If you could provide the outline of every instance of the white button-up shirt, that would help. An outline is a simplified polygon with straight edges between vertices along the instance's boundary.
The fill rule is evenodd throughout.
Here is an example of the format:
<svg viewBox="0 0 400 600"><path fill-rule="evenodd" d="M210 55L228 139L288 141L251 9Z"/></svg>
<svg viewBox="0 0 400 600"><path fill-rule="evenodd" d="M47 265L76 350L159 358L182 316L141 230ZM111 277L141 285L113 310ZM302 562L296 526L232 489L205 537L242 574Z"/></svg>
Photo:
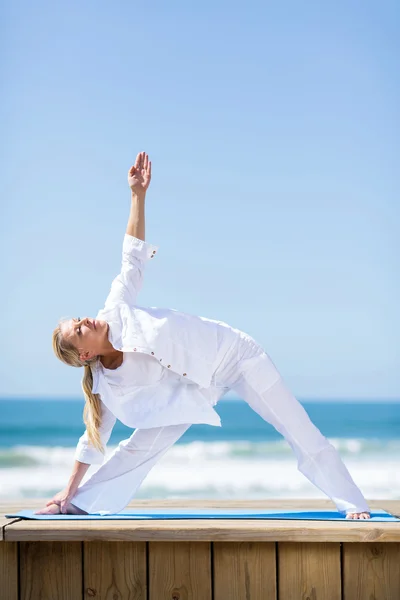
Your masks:
<svg viewBox="0 0 400 600"><path fill-rule="evenodd" d="M228 329L221 326L222 322L180 312L176 310L152 307L141 307L136 304L137 295L142 286L144 268L147 261L155 256L158 247L126 234L123 241L122 264L121 271L113 282L104 307L95 318L107 321L109 325L108 337L114 348L123 352L123 364L115 370L106 369L99 360L92 368L94 393L100 394L103 416L100 432L103 445L107 443L117 418L126 425L133 428L149 428L187 423L201 423L220 426L221 421L213 406L224 392L211 384L216 364L219 337ZM105 456L90 445L86 430L78 443L75 458L84 463L102 463Z"/></svg>

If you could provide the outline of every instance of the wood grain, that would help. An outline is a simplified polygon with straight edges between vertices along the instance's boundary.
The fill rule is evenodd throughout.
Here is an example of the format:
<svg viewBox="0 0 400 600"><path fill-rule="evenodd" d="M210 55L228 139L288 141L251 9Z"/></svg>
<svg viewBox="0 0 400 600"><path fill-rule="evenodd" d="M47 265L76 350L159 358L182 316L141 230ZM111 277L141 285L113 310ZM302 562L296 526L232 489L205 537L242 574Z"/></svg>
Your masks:
<svg viewBox="0 0 400 600"><path fill-rule="evenodd" d="M78 542L20 542L20 600L79 600L82 596L82 544Z"/></svg>
<svg viewBox="0 0 400 600"><path fill-rule="evenodd" d="M343 544L343 556L342 560L343 578L343 600L399 600L400 596L400 544L396 543L388 544L366 543L368 544Z"/></svg>
<svg viewBox="0 0 400 600"><path fill-rule="evenodd" d="M84 599L94 598L98 600L147 600L146 561L146 543L142 542L135 543L129 542L84 542Z"/></svg>
<svg viewBox="0 0 400 600"><path fill-rule="evenodd" d="M13 542L9 543L0 543L0 598L3 598L7 600L18 600L19 596L18 581L18 544Z"/></svg>
<svg viewBox="0 0 400 600"><path fill-rule="evenodd" d="M296 600L300 599L317 600L341 600L341 560L339 543L316 543L312 544L304 543L278 543L278 556L277 556L279 580L279 600Z"/></svg>
<svg viewBox="0 0 400 600"><path fill-rule="evenodd" d="M5 530L5 538L9 541L27 541L31 540L54 541L164 541L248 541L333 542L400 542L400 523L376 523L365 521L352 521L334 522L330 521L250 520L215 520L207 519L185 520L123 521L36 521L22 520L7 526Z"/></svg>
<svg viewBox="0 0 400 600"><path fill-rule="evenodd" d="M165 543L149 542L149 600L211 600L212 594L211 571L211 557L210 544L202 542L192 543Z"/></svg>
<svg viewBox="0 0 400 600"><path fill-rule="evenodd" d="M276 562L275 543L244 542L240 543L231 542L227 543L215 542L213 546L214 572L214 600L276 600L277 596L276 579Z"/></svg>

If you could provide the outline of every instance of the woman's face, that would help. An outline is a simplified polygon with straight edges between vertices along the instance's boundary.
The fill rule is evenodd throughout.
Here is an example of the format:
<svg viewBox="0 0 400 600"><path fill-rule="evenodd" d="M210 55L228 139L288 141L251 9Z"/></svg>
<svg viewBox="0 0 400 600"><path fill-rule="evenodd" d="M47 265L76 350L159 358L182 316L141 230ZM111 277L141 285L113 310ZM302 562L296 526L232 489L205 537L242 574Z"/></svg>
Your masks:
<svg viewBox="0 0 400 600"><path fill-rule="evenodd" d="M65 321L60 326L63 337L71 343L78 349L81 361L86 361L102 353L108 340L108 330L109 326L107 321L97 320L87 317L83 318L76 318Z"/></svg>

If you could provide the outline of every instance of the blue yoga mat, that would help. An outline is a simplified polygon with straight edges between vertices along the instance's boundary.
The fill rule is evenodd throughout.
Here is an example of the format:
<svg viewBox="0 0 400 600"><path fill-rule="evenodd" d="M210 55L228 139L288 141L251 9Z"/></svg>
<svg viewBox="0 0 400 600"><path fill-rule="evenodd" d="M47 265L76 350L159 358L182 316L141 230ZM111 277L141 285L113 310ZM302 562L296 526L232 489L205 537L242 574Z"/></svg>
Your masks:
<svg viewBox="0 0 400 600"><path fill-rule="evenodd" d="M138 508L137 510L127 509L115 514L99 514L77 515L62 514L52 515L36 515L33 510L24 510L11 514L5 514L7 518L18 517L24 519L47 520L148 520L181 519L261 519L314 520L341 521L346 520L345 516L333 509L311 511L293 510L289 512L284 510L274 509L265 510L255 509L244 509L238 508L234 509L198 508L187 509L169 508ZM395 517L380 508L371 513L371 518L365 520L361 519L356 522L400 522L400 518Z"/></svg>

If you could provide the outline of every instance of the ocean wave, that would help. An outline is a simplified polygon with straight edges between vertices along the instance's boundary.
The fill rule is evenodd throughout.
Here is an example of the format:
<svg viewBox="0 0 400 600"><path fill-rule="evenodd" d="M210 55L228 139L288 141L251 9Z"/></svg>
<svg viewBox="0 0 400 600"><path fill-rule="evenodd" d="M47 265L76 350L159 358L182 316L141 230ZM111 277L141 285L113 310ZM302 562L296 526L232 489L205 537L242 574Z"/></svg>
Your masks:
<svg viewBox="0 0 400 600"><path fill-rule="evenodd" d="M273 461L266 461L262 464L252 462L220 461L215 463L190 461L177 465L170 462L166 455L151 470L135 497L140 498L206 498L247 499L268 498L325 498L324 494L314 486L298 471L295 460ZM0 500L31 498L48 498L65 487L72 469L47 466L1 470ZM383 463L379 461L366 464L349 461L345 462L354 480L367 498L386 499L397 499L400 494L400 477L399 460ZM89 469L82 482L83 483L98 469L94 466Z"/></svg>
<svg viewBox="0 0 400 600"><path fill-rule="evenodd" d="M186 444L175 444L150 472L137 493L136 498L246 498L251 499L275 497L321 498L326 497L308 481L297 469L296 457L285 440L265 443L236 442L204 442L198 441ZM0 500L50 497L65 486L70 476L74 460L75 447L60 447L16 446L10 449L0 451ZM330 439L339 451L353 478L366 497L381 499L397 499L400 495L400 440L391 440L383 443L378 440L350 439ZM101 467L94 465L89 468L82 483ZM116 446L109 446L105 457L110 455Z"/></svg>
<svg viewBox="0 0 400 600"><path fill-rule="evenodd" d="M285 459L294 455L288 443L283 439L278 441L262 442L238 441L209 442L199 441L175 444L168 452L169 461L179 461L183 459L205 459L209 461L217 461L223 459L232 459L240 461L262 461L272 459ZM70 464L76 447L52 446L24 446L20 445L5 449L0 449L0 468L21 467L40 465L57 465L61 466ZM339 452L343 458L350 457L356 457L360 459L369 459L374 457L400 455L400 439L390 440L348 438L330 438L329 440ZM117 447L110 444L107 448L107 456Z"/></svg>
<svg viewBox="0 0 400 600"><path fill-rule="evenodd" d="M28 454L11 451L0 451L0 469L4 468L23 467L34 466L40 463Z"/></svg>

